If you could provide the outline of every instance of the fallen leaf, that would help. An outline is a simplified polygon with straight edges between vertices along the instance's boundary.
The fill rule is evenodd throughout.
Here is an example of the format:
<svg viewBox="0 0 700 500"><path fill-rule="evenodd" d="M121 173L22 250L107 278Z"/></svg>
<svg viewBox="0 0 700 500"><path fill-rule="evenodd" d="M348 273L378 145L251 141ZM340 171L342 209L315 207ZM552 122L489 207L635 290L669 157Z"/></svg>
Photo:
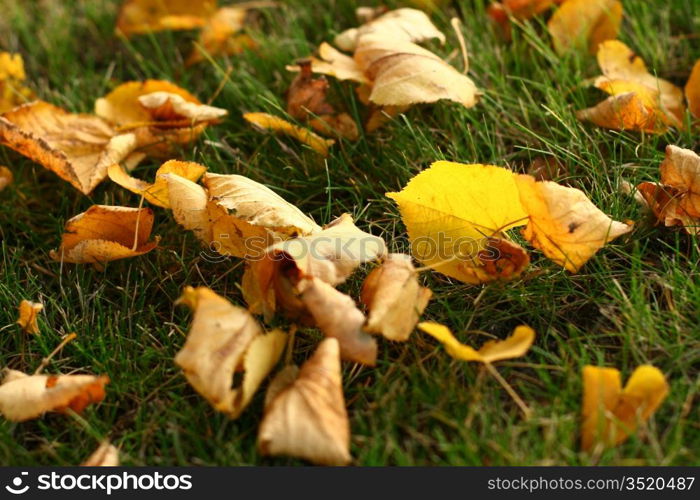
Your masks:
<svg viewBox="0 0 700 500"><path fill-rule="evenodd" d="M547 257L571 272L575 272L606 244L621 235L632 231L632 226L611 219L596 207L583 192L577 189L563 186L551 181L536 182L530 175L517 175L516 182L522 205L529 216L529 221L523 232L523 237L535 247L543 251Z"/></svg>
<svg viewBox="0 0 700 500"><path fill-rule="evenodd" d="M695 118L700 119L700 59L696 61L684 89L685 94L688 104L688 109Z"/></svg>
<svg viewBox="0 0 700 500"><path fill-rule="evenodd" d="M286 334L277 329L265 334L252 316L244 309L234 306L227 300L205 287L194 288L186 287L179 301L195 312L185 344L175 357L176 364L181 367L189 383L217 410L226 414L231 418L237 418L248 405L259 386L278 361L286 344ZM240 386L232 388L234 372L243 370L244 374Z"/></svg>
<svg viewBox="0 0 700 500"><path fill-rule="evenodd" d="M29 88L25 87L23 83L26 77L23 60L20 54L15 54L0 51L0 113L2 113L27 102L34 98L34 94Z"/></svg>
<svg viewBox="0 0 700 500"><path fill-rule="evenodd" d="M500 29L502 34L508 42L511 38L511 23L510 18L520 21L528 20L548 10L555 4L560 4L564 0L503 0L499 2L491 2L487 8L487 13L492 20Z"/></svg>
<svg viewBox="0 0 700 500"><path fill-rule="evenodd" d="M100 269L104 262L133 257L147 253L157 246L159 239L149 241L154 219L153 211L149 208L134 208L118 206L93 205L87 211L67 220L60 247L49 254L53 260L71 263L89 263Z"/></svg>
<svg viewBox="0 0 700 500"><path fill-rule="evenodd" d="M423 322L418 324L418 328L430 335L443 344L446 350L453 358L464 361L474 361L484 363L492 363L498 361L520 357L527 353L534 341L535 333L533 329L523 325L516 327L511 336L503 340L491 340L487 342L478 350L459 342L447 327L438 323L430 322Z"/></svg>
<svg viewBox="0 0 700 500"><path fill-rule="evenodd" d="M588 365L583 368L583 392L581 446L584 451L589 451L599 445L606 447L619 445L635 432L638 424L648 420L665 399L670 389L662 372L651 365L640 365L630 377L623 390L621 384L621 374L617 369L597 367Z"/></svg>
<svg viewBox="0 0 700 500"><path fill-rule="evenodd" d="M122 4L118 15L116 31L120 34L128 37L132 35L167 30L188 30L205 26L208 18L216 11L217 0L125 0Z"/></svg>
<svg viewBox="0 0 700 500"><path fill-rule="evenodd" d="M335 45L342 50L350 52L355 50L359 39L366 35L378 34L384 37L396 40L404 40L417 43L434 38L445 44L445 35L434 25L423 11L409 8L401 8L389 11L373 19L359 27L347 30L337 35L334 41Z"/></svg>
<svg viewBox="0 0 700 500"><path fill-rule="evenodd" d="M92 467L109 467L113 466L115 467L120 465L119 454L119 450L107 440L104 440L100 445L90 456L90 457L81 464L81 466Z"/></svg>
<svg viewBox="0 0 700 500"><path fill-rule="evenodd" d="M111 165L108 170L108 174L111 180L130 191L136 194L141 195L149 202L154 205L165 208L170 208L170 197L168 189L168 180L160 176L167 174L175 174L191 181L196 181L206 172L206 167L193 162L186 162L174 160L169 160L161 165L155 173L155 182L149 183L130 176L123 167L118 164Z"/></svg>
<svg viewBox="0 0 700 500"><path fill-rule="evenodd" d="M4 166L0 166L0 191L4 190L8 186L13 183L14 177L10 169Z"/></svg>
<svg viewBox="0 0 700 500"><path fill-rule="evenodd" d="M265 414L259 429L258 444L260 451L263 455L290 455L323 465L347 465L352 459L349 451L350 437L350 428L342 390L342 383L338 341L331 338L321 342L316 351L302 366L297 378L284 389L278 390L277 394L266 407Z"/></svg>
<svg viewBox="0 0 700 500"><path fill-rule="evenodd" d="M300 293L300 300L314 320L314 324L321 330L326 337L331 337L338 340L342 359L370 366L375 366L377 354L377 344L375 339L363 330L366 318L356 306L352 298L335 289L331 285L316 277L302 279L298 286Z"/></svg>
<svg viewBox="0 0 700 500"><path fill-rule="evenodd" d="M344 54L325 42L323 42L318 49L319 58L311 57L310 59L313 72L331 76L341 81L349 80L364 84L369 84L370 82L356 62L352 57ZM287 69L291 71L299 71L302 69L298 66L288 66Z"/></svg>
<svg viewBox="0 0 700 500"><path fill-rule="evenodd" d="M281 118L265 113L255 112L257 113L246 113L243 115L244 119L259 129L264 130L269 130L282 133L290 136L308 146L322 156L328 156L330 146L336 142L330 139L324 139L311 131L293 124Z"/></svg>
<svg viewBox="0 0 700 500"><path fill-rule="evenodd" d="M6 369L3 381L0 387L0 411L7 420L21 422L39 417L45 413L51 411L63 413L70 409L79 414L90 404L100 402L105 397L104 386L110 381L108 376L80 375L27 375L19 371Z"/></svg>
<svg viewBox="0 0 700 500"><path fill-rule="evenodd" d="M504 238L504 231L527 223L527 213L523 208L513 172L501 167L477 164L469 165L443 161L439 161L413 178L400 193L387 193L388 197L397 202L411 242L411 251L414 257L424 265L456 279L469 283L478 283L503 278L499 274L489 275L479 253L487 248L491 238ZM498 257L491 252L487 255L490 268L499 269ZM509 254L503 255L511 261Z"/></svg>
<svg viewBox="0 0 700 500"><path fill-rule="evenodd" d="M411 261L411 257L404 254L388 254L381 265L373 270L366 278L363 284L361 295L361 301L367 308L369 312L365 331L382 335L389 340L398 341L407 341L432 295L430 289L420 286L418 279L418 274Z"/></svg>
<svg viewBox="0 0 700 500"><path fill-rule="evenodd" d="M18 107L0 116L0 142L52 171L85 194L89 194L107 175L107 169L112 164L122 162L132 167L143 157L137 154L132 154L138 145L136 137L132 134L116 135L116 131L106 122L96 116L69 113L62 109L42 101L35 102Z"/></svg>
<svg viewBox="0 0 700 500"><path fill-rule="evenodd" d="M662 119L655 104L658 100L657 94L649 90L644 92L630 92L612 96L593 107L582 110L576 112L576 117L582 121L588 121L605 128L620 130L632 130L653 133L662 133L666 131L667 127Z"/></svg>
<svg viewBox="0 0 700 500"><path fill-rule="evenodd" d="M38 313L42 311L44 307L42 303L37 303L27 300L22 300L20 303L18 308L19 312L19 316L16 323L19 325L24 332L32 334L39 334L40 330L37 321L38 317Z"/></svg>
<svg viewBox="0 0 700 500"><path fill-rule="evenodd" d="M599 43L617 38L623 15L623 6L619 0L566 0L553 14L547 24L553 43L555 51L559 54L563 54L571 50L584 48L593 53L597 52Z"/></svg>

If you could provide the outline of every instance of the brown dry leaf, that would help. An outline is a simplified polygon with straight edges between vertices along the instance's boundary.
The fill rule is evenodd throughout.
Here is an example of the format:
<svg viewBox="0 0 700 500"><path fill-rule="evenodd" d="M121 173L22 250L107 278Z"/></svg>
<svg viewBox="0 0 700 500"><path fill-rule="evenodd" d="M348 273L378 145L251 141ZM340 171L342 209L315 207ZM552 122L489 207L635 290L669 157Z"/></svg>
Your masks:
<svg viewBox="0 0 700 500"><path fill-rule="evenodd" d="M169 160L161 165L155 173L155 181L151 184L129 175L123 167L118 164L111 165L108 170L108 174L111 180L130 191L136 194L141 195L150 203L163 208L170 208L170 198L167 179L161 176L165 174L175 174L191 181L196 181L206 172L206 167L194 162L187 162L175 160Z"/></svg>
<svg viewBox="0 0 700 500"><path fill-rule="evenodd" d="M367 307L369 314L365 330L370 333L382 334L385 338L395 341L407 341L432 295L430 289L420 286L417 273L408 254L388 254L381 266L372 271L366 278L363 285L361 295L361 302Z"/></svg>
<svg viewBox="0 0 700 500"><path fill-rule="evenodd" d="M26 77L23 60L20 54L14 54L0 51L0 113L3 113L19 105L26 103L34 98L33 92L23 84Z"/></svg>
<svg viewBox="0 0 700 500"><path fill-rule="evenodd" d="M158 238L149 242L154 219L153 211L149 208L134 208L118 206L93 205L87 211L67 220L60 247L56 250L50 252L50 257L57 261L72 263L90 263L101 269L104 262L133 257L144 254L154 249L158 243Z"/></svg>
<svg viewBox="0 0 700 500"><path fill-rule="evenodd" d="M246 310L233 305L227 300L205 287L193 288L187 286L177 303L183 303L195 312L185 345L175 357L176 364L181 367L189 383L217 410L227 414L231 418L237 418L248 405L257 389L278 361L286 344L286 334L277 329L263 335L261 327ZM240 386L231 388L235 371L244 371Z"/></svg>
<svg viewBox="0 0 700 500"><path fill-rule="evenodd" d="M597 53L597 58L599 66L603 74L594 80L594 86L612 95L620 95L631 91L637 93L647 107L659 109L660 119L667 124L682 128L685 109L683 92L680 88L668 81L657 77L649 73L644 61L627 46L618 40L610 40L600 44ZM650 99L639 86L647 88L653 95L653 103Z"/></svg>
<svg viewBox="0 0 700 500"><path fill-rule="evenodd" d="M259 429L258 445L262 455L288 455L305 459L321 465L347 465L352 459L349 451L350 437L350 427L343 394L338 342L330 337L320 343L315 353L302 366L297 378L283 389L275 388L276 394L266 406L264 417ZM272 385L280 385L288 382L290 371L284 372L285 376L281 383Z"/></svg>
<svg viewBox="0 0 700 500"><path fill-rule="evenodd" d="M318 278L312 277L301 280L297 287L301 293L299 299L313 319L314 323L323 333L327 337L336 338L339 342L341 358L350 361L370 366L375 366L377 354L377 343L375 339L364 331L365 317L357 308L352 298L337 290L327 283Z"/></svg>
<svg viewBox="0 0 700 500"><path fill-rule="evenodd" d="M275 243L291 238L310 235L322 231L318 225L296 207L285 200L269 188L246 177L238 175L222 175L209 173L204 176L203 182L209 195L208 214L211 225L211 240L206 243L216 242L217 250L221 254L247 258L260 258L267 247Z"/></svg>
<svg viewBox="0 0 700 500"><path fill-rule="evenodd" d="M100 445L90 456L90 457L81 464L81 466L92 467L103 467L118 466L120 465L119 454L119 450L107 440L105 440Z"/></svg>
<svg viewBox="0 0 700 500"><path fill-rule="evenodd" d="M563 54L573 49L585 48L591 53L595 53L602 42L617 38L623 15L623 6L619 0L566 0L554 13L547 24L553 43L555 51L559 54Z"/></svg>
<svg viewBox="0 0 700 500"><path fill-rule="evenodd" d="M311 131L293 124L281 118L266 113L256 112L254 113L245 113L243 116L245 120L252 124L257 128L263 130L268 130L281 133L292 137L310 147L319 154L323 156L328 156L329 149L336 141L329 139L324 139Z"/></svg>
<svg viewBox="0 0 700 500"><path fill-rule="evenodd" d="M127 37L136 34L147 33L164 30L186 30L203 27L210 16L215 12L217 5L217 0L125 0L121 6L117 21L116 32Z"/></svg>
<svg viewBox="0 0 700 500"><path fill-rule="evenodd" d="M349 52L354 51L360 38L367 35L376 34L395 40L403 40L416 43L435 38L444 44L446 36L433 24L428 16L423 11L409 8L401 8L389 11L371 20L358 28L353 28L340 33L334 40L335 45L342 50Z"/></svg>
<svg viewBox="0 0 700 500"><path fill-rule="evenodd" d="M143 157L136 153L132 154L138 145L136 136L132 134L116 135L116 131L107 123L98 117L84 114L74 114L42 101L36 101L11 110L0 116L0 142L52 171L85 194L89 194L107 175L107 170L110 165L124 161L128 165L133 166Z"/></svg>
<svg viewBox="0 0 700 500"><path fill-rule="evenodd" d="M473 81L445 62L435 54L409 41L392 39L377 35L367 35L360 38L354 57L357 64L372 83L369 101L375 104L385 106L408 106L421 103L430 103L445 99L457 102L468 108L477 104L479 93Z"/></svg>
<svg viewBox="0 0 700 500"><path fill-rule="evenodd" d="M684 89L685 94L688 104L688 109L695 118L700 119L700 58L694 65Z"/></svg>
<svg viewBox="0 0 700 500"><path fill-rule="evenodd" d="M576 117L582 121L589 121L601 127L618 130L632 130L653 133L664 133L667 129L658 107L658 94L646 89L644 92L630 92L612 96L593 107L582 110L576 112Z"/></svg>
<svg viewBox="0 0 700 500"><path fill-rule="evenodd" d="M666 157L660 167L661 175L660 184L645 182L638 185L637 189L658 220L668 226L681 226L690 234L700 234L700 157L691 150L669 145L666 149Z"/></svg>
<svg viewBox="0 0 700 500"><path fill-rule="evenodd" d="M531 176L522 174L515 177L522 205L529 216L529 222L522 232L525 239L551 259L571 272L575 272L608 242L632 230L632 226L612 220L595 206L581 190L563 186L551 181L538 182Z"/></svg>
<svg viewBox="0 0 700 500"><path fill-rule="evenodd" d="M13 183L14 177L10 169L4 166L0 166L0 191L4 190L8 186Z"/></svg>
<svg viewBox="0 0 700 500"><path fill-rule="evenodd" d="M521 275L530 263L530 257L526 250L516 243L502 237L488 237L483 248L477 254L472 266L463 266L462 271L473 276L471 283L483 283L501 280L511 280Z"/></svg>
<svg viewBox="0 0 700 500"><path fill-rule="evenodd" d="M0 387L0 412L6 419L16 422L21 422L39 417L45 413L51 411L64 413L69 409L79 414L90 404L100 402L105 397L104 386L110 381L108 376L80 375L28 375L19 371L6 369L3 381Z"/></svg>
<svg viewBox="0 0 700 500"><path fill-rule="evenodd" d="M583 368L583 392L581 446L584 451L589 451L597 446L606 447L615 446L625 441L636 429L638 424L648 420L668 395L669 387L662 372L651 365L643 365L634 370L623 390L621 384L621 375L617 369L597 367L588 365Z"/></svg>
<svg viewBox="0 0 700 500"><path fill-rule="evenodd" d="M24 332L32 334L39 334L40 332L37 320L38 318L38 313L42 311L44 307L42 303L37 303L27 300L22 300L20 303L18 308L19 312L18 320L16 322Z"/></svg>
<svg viewBox="0 0 700 500"><path fill-rule="evenodd" d="M520 357L528 352L535 339L535 333L533 329L524 325L516 327L511 336L503 340L491 340L487 342L478 350L459 342L448 328L442 324L431 322L423 322L418 324L418 328L440 341L451 356L462 361L475 361L483 363L492 363L498 361Z"/></svg>

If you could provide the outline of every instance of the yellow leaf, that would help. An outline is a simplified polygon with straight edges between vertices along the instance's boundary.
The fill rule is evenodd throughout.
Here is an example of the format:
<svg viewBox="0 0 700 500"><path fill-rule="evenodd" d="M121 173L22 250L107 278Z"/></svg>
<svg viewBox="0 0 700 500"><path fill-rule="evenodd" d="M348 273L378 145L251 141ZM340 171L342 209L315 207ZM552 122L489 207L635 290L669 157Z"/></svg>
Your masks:
<svg viewBox="0 0 700 500"><path fill-rule="evenodd" d="M100 445L81 465L81 466L94 467L102 467L119 466L120 464L118 449L107 440L105 440Z"/></svg>
<svg viewBox="0 0 700 500"><path fill-rule="evenodd" d="M108 174L111 180L130 191L139 195L143 195L146 200L157 206L165 208L170 208L170 199L167 179L160 177L165 174L175 174L183 178L193 181L197 180L206 172L206 167L193 162L186 162L174 160L169 160L161 165L156 172L154 183L148 183L136 178L129 176L125 169L118 164L111 165L108 170Z"/></svg>
<svg viewBox="0 0 700 500"><path fill-rule="evenodd" d="M623 6L619 0L567 0L557 9L548 22L547 26L552 37L554 47L557 53L563 54L572 49L586 48L590 53L595 53L600 43L617 37L623 14Z"/></svg>
<svg viewBox="0 0 700 500"><path fill-rule="evenodd" d="M209 217L209 197L206 190L202 186L176 174L171 173L159 175L167 184L169 203L175 221L186 229L191 230L200 241L210 245L213 240L211 221Z"/></svg>
<svg viewBox="0 0 700 500"><path fill-rule="evenodd" d="M107 123L98 117L84 114L73 114L43 101L36 101L11 110L0 116L0 142L52 171L85 194L89 194L107 175L109 165L123 161L133 167L143 156L136 154L132 154L138 145L137 138L132 134L116 135L116 131Z"/></svg>
<svg viewBox="0 0 700 500"><path fill-rule="evenodd" d="M19 325L24 332L32 334L39 334L40 332L37 321L38 317L38 313L42 311L44 307L41 303L37 303L27 300L22 300L19 305L19 316L16 323Z"/></svg>
<svg viewBox="0 0 700 500"><path fill-rule="evenodd" d="M401 192L386 194L398 203L403 221L407 228L413 256L423 264L451 277L470 283L476 283L499 278L474 270L486 266L478 254L487 247L490 237L499 237L508 229L527 223L527 214L522 206L514 175L510 170L496 166L475 164L469 165L443 161L439 161L413 178Z"/></svg>
<svg viewBox="0 0 700 500"><path fill-rule="evenodd" d="M0 51L0 114L33 99L34 95L32 91L22 84L26 78L24 67L23 60L20 54L14 54Z"/></svg>
<svg viewBox="0 0 700 500"><path fill-rule="evenodd" d="M571 272L575 272L608 242L632 230L631 226L611 219L601 211L578 189L561 186L551 181L536 182L530 175L517 175L516 180L522 205L530 217L522 236L534 246L544 252L546 256Z"/></svg>
<svg viewBox="0 0 700 500"><path fill-rule="evenodd" d="M486 363L492 363L498 361L520 357L526 354L534 341L535 333L530 327L522 325L515 328L511 336L503 340L492 340L487 342L478 350L459 342L447 327L438 323L430 322L423 322L418 324L418 328L427 333L442 343L448 353L456 359L464 361L472 361Z"/></svg>
<svg viewBox="0 0 700 500"><path fill-rule="evenodd" d="M638 92L630 92L611 96L594 107L581 110L576 112L576 117L582 121L589 121L599 126L610 129L642 131L652 133L664 133L668 128L665 124L665 120L655 104L649 108L648 103L658 103L658 97L650 90L638 89Z"/></svg>
<svg viewBox="0 0 700 500"><path fill-rule="evenodd" d="M15 422L21 422L39 417L45 413L51 411L64 413L69 409L80 414L89 404L96 403L102 400L105 396L104 387L109 381L109 377L105 376L83 375L34 375L30 376L15 370L6 369L3 381L0 387L0 413L8 420Z"/></svg>
<svg viewBox="0 0 700 500"><path fill-rule="evenodd" d="M328 148L336 142L330 139L323 139L313 132L309 130L293 124L281 118L265 113L258 113L246 113L243 115L244 119L258 128L264 130L269 130L282 133L290 136L307 145L322 156L328 156Z"/></svg>
<svg viewBox="0 0 700 500"><path fill-rule="evenodd" d="M235 306L206 287L193 288L187 286L179 300L195 312L185 344L175 357L176 364L181 367L189 383L217 410L227 414L231 418L237 418L248 405L257 389L278 361L286 344L286 334L276 329L264 335L256 320L244 309ZM232 388L234 372L242 369L244 373L240 386Z"/></svg>
<svg viewBox="0 0 700 500"><path fill-rule="evenodd" d="M688 107L692 115L696 118L700 119L700 59L696 61L696 62L689 77L684 89L686 98L688 102Z"/></svg>
<svg viewBox="0 0 700 500"><path fill-rule="evenodd" d="M324 41L318 48L319 58L314 57L310 58L313 72L331 76L341 81L348 80L355 81L359 83L370 83L369 81L353 58L344 54ZM287 69L291 71L300 71L300 66L288 66Z"/></svg>
<svg viewBox="0 0 700 500"><path fill-rule="evenodd" d="M8 186L13 183L14 177L10 169L4 166L0 166L0 191L4 190Z"/></svg>
<svg viewBox="0 0 700 500"><path fill-rule="evenodd" d="M583 392L581 445L583 450L589 451L596 446L615 446L625 441L636 429L638 424L647 420L656 410L667 396L669 389L663 373L652 365L642 365L633 372L623 390L621 386L621 378L619 370L586 365L583 370Z"/></svg>
<svg viewBox="0 0 700 500"><path fill-rule="evenodd" d="M376 34L396 40L404 40L417 43L434 38L444 44L445 36L430 20L426 14L420 10L408 8L402 8L389 11L375 18L359 27L344 31L337 36L334 41L336 46L342 50L350 52L355 50L358 40L365 35Z"/></svg>
<svg viewBox="0 0 700 500"><path fill-rule="evenodd" d="M152 229L154 217L151 208L135 208L116 206L94 205L87 210L66 222L65 228L60 247L49 254L51 258L58 261L73 263L90 263L101 269L101 263L115 260L133 257L147 253L157 246L158 239L148 241Z"/></svg>
<svg viewBox="0 0 700 500"><path fill-rule="evenodd" d="M427 305L432 293L429 289L419 285L417 273L411 261L411 257L403 254L388 254L381 266L373 270L366 278L363 284L361 295L361 300L370 313L364 330L370 333L382 334L385 338L395 341L407 341L410 335Z"/></svg>
<svg viewBox="0 0 700 500"><path fill-rule="evenodd" d="M350 428L342 390L342 384L338 342L334 339L326 339L320 343L315 353L302 366L294 382L288 383L286 372L284 382L289 384L285 387L276 389L276 394L266 406L264 416L258 432L258 445L262 455L290 455L323 465L346 465L353 459L349 453L350 435Z"/></svg>
<svg viewBox="0 0 700 500"><path fill-rule="evenodd" d="M147 33L164 30L187 30L204 26L207 19L215 12L217 0L125 0L121 6L117 22L117 32L128 37L134 34Z"/></svg>

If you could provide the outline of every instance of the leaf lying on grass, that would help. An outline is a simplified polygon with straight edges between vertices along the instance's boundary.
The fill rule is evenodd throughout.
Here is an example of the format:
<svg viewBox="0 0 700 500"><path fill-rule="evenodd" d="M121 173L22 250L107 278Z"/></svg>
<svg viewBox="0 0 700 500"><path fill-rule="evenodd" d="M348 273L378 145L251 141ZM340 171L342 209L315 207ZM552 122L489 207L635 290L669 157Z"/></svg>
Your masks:
<svg viewBox="0 0 700 500"><path fill-rule="evenodd" d="M27 300L22 300L20 303L18 308L19 314L18 318L16 322L24 332L31 334L39 334L40 332L38 324L38 315L44 308L43 304L34 302Z"/></svg>
<svg viewBox="0 0 700 500"><path fill-rule="evenodd" d="M120 464L118 449L109 442L110 441L105 440L100 445L80 466L93 467L100 467L119 466Z"/></svg>
<svg viewBox="0 0 700 500"><path fill-rule="evenodd" d="M16 422L21 422L39 417L45 413L51 411L63 413L69 409L80 414L89 404L100 402L105 397L104 386L110 381L108 376L80 375L28 375L19 371L6 369L0 389L0 412L6 419Z"/></svg>
<svg viewBox="0 0 700 500"><path fill-rule="evenodd" d="M134 34L146 33L164 30L188 30L204 26L206 19L216 11L217 0L125 0L121 6L117 21L117 32L128 37Z"/></svg>
<svg viewBox="0 0 700 500"><path fill-rule="evenodd" d="M636 431L637 425L647 420L661 404L669 392L669 387L662 372L651 365L641 365L632 373L623 390L621 384L621 374L617 369L597 367L588 365L583 368L583 388L581 446L584 451L590 451L597 446L608 447L620 444Z"/></svg>
<svg viewBox="0 0 700 500"><path fill-rule="evenodd" d="M0 166L0 191L4 190L8 186L12 184L14 180L14 177L10 169L4 166Z"/></svg>
<svg viewBox="0 0 700 500"><path fill-rule="evenodd" d="M570 50L583 48L592 53L596 52L600 43L617 38L623 15L623 6L619 0L566 0L554 13L547 24L556 53L563 54Z"/></svg>
<svg viewBox="0 0 700 500"><path fill-rule="evenodd" d="M336 143L331 139L324 139L311 131L293 124L281 118L266 113L258 112L253 113L244 113L243 118L260 130L268 130L281 133L289 136L308 146L322 156L328 156L330 146Z"/></svg>
<svg viewBox="0 0 700 500"><path fill-rule="evenodd" d="M24 86L24 81L26 77L23 60L20 54L15 54L0 51L0 113L3 113L19 105L26 103L34 98L33 92L28 88Z"/></svg>

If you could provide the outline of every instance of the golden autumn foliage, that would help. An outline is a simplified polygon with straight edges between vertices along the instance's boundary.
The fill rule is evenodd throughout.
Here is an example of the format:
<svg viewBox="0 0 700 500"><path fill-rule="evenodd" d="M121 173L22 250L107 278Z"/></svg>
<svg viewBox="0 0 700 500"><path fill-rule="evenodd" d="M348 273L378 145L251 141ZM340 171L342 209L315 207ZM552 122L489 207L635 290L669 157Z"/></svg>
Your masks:
<svg viewBox="0 0 700 500"><path fill-rule="evenodd" d="M32 334L39 334L40 332L37 319L38 319L38 315L44 308L43 304L30 301L25 299L20 302L18 309L19 313L17 323L24 332Z"/></svg>

